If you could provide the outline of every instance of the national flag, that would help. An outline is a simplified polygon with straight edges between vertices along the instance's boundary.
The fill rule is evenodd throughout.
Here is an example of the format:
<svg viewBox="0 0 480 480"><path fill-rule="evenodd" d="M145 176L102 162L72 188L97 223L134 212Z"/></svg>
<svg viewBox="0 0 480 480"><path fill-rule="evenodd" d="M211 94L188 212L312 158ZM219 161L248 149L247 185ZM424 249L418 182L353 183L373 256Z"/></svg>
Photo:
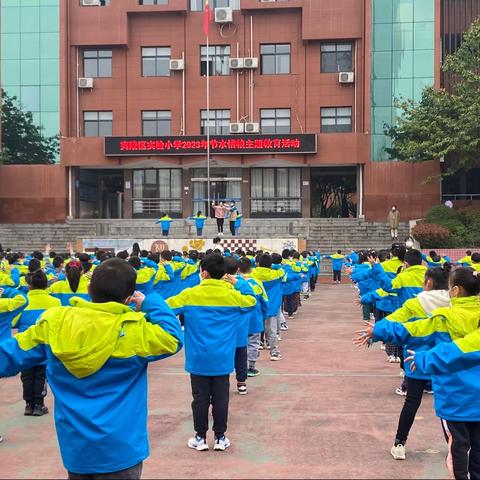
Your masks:
<svg viewBox="0 0 480 480"><path fill-rule="evenodd" d="M209 2L209 0L205 0L205 4L203 22L204 32L207 37L208 37L209 33L209 26L212 19L212 13L210 9Z"/></svg>

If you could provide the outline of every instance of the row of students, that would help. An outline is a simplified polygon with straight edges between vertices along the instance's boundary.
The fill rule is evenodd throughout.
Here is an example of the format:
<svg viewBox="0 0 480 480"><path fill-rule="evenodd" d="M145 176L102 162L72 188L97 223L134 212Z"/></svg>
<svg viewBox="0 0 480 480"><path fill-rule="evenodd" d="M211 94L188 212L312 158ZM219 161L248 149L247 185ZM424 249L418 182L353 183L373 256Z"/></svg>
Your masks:
<svg viewBox="0 0 480 480"><path fill-rule="evenodd" d="M190 252L188 256L180 256L178 252L162 252L159 258L146 252L137 251L139 256L121 252L114 259L99 251L92 262L84 257L66 259L65 280L59 280L49 287L46 272L41 268L26 274L27 295L12 287L1 292L0 311L9 318L0 324L10 326L11 320L21 314L16 324L20 332L13 338L4 332L0 347L0 376L10 376L22 372L27 415L44 414L45 374L55 397L55 420L62 457L71 479L102 473L113 473L116 478L140 478L143 460L148 456L146 374L148 363L176 354L185 344L185 367L191 379L195 436L188 441L188 446L197 450L207 450L208 408L213 405L214 450L224 450L231 445L226 435L229 397L229 374L236 369L238 394L246 394L246 377L258 375L259 337L264 328L271 347L270 360L282 358L276 349L284 284L288 282L287 266L313 276L317 271L315 257L304 252L302 258L296 253L276 257L275 268L270 254L261 252L255 257L239 251L234 254L209 251L205 253ZM88 297L80 298L79 286L85 284ZM185 334L181 328L177 316L183 321ZM98 436L98 425L102 427L102 436ZM316 278L308 278L314 287ZM64 288L51 288L62 283Z"/></svg>
<svg viewBox="0 0 480 480"><path fill-rule="evenodd" d="M240 214L234 202L229 206L225 206L222 202L218 205L212 204L212 208L214 209L217 226L217 233L219 237L223 236L223 231L225 215L225 212L228 212L230 231L231 235L234 236L238 235L242 220L242 214ZM203 236L203 231L207 218L202 211L198 211L196 215L193 215L187 218L195 223L196 235L199 237ZM168 237L173 219L169 217L168 213L163 213L155 223L161 225L162 234L164 237Z"/></svg>
<svg viewBox="0 0 480 480"><path fill-rule="evenodd" d="M422 290L415 295L413 287L413 276L419 273L419 269L410 270L411 275L405 278L411 283L405 293L414 294L402 303L396 311L375 323L366 321L363 329L356 332L355 344L368 345L376 341L391 342L401 346L405 353L405 374L407 381L406 398L400 415L394 444L390 452L395 459L402 460L406 458L405 446L424 392L432 384L436 414L441 418L449 447L449 467L452 478L480 478L480 390L478 382L474 379L479 367L477 352L480 345L471 342L479 338L480 314L480 276L477 270L469 266L452 269L448 262L436 262L424 273ZM405 263L397 278L410 269L413 255L418 257L420 252L410 251L405 253ZM391 281L398 289L398 294L405 286L406 279ZM445 352L452 352L451 357ZM429 258L435 260L434 255Z"/></svg>

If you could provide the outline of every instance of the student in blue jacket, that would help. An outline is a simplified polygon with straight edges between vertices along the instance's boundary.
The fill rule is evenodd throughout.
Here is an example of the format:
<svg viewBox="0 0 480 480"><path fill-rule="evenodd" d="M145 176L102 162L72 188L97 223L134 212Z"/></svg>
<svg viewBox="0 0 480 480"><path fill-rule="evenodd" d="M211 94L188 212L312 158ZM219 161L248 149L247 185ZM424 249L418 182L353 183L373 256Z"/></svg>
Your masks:
<svg viewBox="0 0 480 480"><path fill-rule="evenodd" d="M70 478L88 477L95 478L100 474L108 474L111 479L140 479L143 462L149 455L147 424L147 367L150 362L159 360L177 353L183 345L183 334L178 320L158 295L153 294L146 297L135 291L136 275L135 269L122 259L115 258L103 262L93 273L89 289L93 304L79 298L72 299L72 306L53 308L45 312L35 325L15 337L0 344L0 376L12 376L27 368L47 362L47 379L55 397L55 423L62 458ZM136 311L130 308L128 304L136 304Z"/></svg>
<svg viewBox="0 0 480 480"><path fill-rule="evenodd" d="M343 255L341 250L337 250L335 254L325 256L324 259L332 259L333 281L336 285L341 283L341 275L343 267L345 263L345 256Z"/></svg>
<svg viewBox="0 0 480 480"><path fill-rule="evenodd" d="M447 462L452 479L480 479L480 340L480 331L478 327L471 333L451 342L440 343L430 350L424 351L410 351L411 356L406 359L406 364L412 371L431 376L435 391L434 400L436 415L442 419L442 425L449 447ZM456 280L450 289L450 295L455 298L463 298L465 302L476 302L477 320L480 320L480 274L469 268L462 268L454 272Z"/></svg>
<svg viewBox="0 0 480 480"><path fill-rule="evenodd" d="M193 220L195 223L196 230L198 238L199 237L201 237L203 233L203 228L204 228L207 217L203 215L202 211L198 211L196 216L193 216L189 217L189 220Z"/></svg>
<svg viewBox="0 0 480 480"><path fill-rule="evenodd" d="M198 286L185 290L178 295L167 300L168 305L174 310L175 314L184 316L185 328L185 341L186 371L190 374L193 400L192 405L194 427L196 434L188 442L188 447L200 451L208 450L207 436L210 403L214 420L213 429L215 435L214 450L225 451L230 445L230 441L225 435L227 428L229 397L229 377L234 369L235 354L238 328L241 323L255 309L256 299L248 282L238 282L236 278L230 275L226 276L225 259L221 254L209 254L201 262L202 282Z"/></svg>
<svg viewBox="0 0 480 480"><path fill-rule="evenodd" d="M158 219L156 223L161 225L162 233L163 237L168 237L169 233L169 231L172 220L167 213L163 213L161 217Z"/></svg>

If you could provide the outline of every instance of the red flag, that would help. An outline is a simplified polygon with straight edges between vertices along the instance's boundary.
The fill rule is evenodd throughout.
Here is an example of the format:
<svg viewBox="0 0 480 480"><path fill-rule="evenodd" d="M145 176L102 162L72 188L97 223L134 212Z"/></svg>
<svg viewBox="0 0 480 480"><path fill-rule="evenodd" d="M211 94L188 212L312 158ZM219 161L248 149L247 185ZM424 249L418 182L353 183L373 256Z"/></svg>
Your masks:
<svg viewBox="0 0 480 480"><path fill-rule="evenodd" d="M209 25L212 19L212 15L209 4L209 0L205 0L205 5L203 21L204 25L203 26L205 35L208 37L209 33Z"/></svg>

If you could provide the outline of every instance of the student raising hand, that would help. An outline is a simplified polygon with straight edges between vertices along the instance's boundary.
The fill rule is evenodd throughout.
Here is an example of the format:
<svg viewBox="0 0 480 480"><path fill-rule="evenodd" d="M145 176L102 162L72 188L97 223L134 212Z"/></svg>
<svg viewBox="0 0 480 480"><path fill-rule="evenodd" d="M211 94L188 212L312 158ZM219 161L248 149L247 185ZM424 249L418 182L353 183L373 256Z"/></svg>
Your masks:
<svg viewBox="0 0 480 480"><path fill-rule="evenodd" d="M374 324L365 320L364 324L364 328L362 330L358 330L353 333L357 336L353 339L353 343L358 346L368 345L372 342L373 336Z"/></svg>

